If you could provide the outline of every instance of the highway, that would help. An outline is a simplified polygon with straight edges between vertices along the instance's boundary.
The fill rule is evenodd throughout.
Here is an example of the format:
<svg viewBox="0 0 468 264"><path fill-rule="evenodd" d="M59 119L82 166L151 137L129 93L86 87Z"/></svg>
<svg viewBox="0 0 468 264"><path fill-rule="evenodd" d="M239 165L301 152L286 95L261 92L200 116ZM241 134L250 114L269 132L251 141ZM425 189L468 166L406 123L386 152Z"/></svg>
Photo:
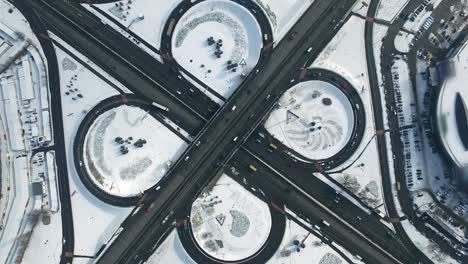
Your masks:
<svg viewBox="0 0 468 264"><path fill-rule="evenodd" d="M89 18L79 17L80 13L65 1L42 0L38 1L27 0L26 3L46 22L49 29L98 65L137 95L151 102L156 102L169 108L168 117L178 124L183 126L191 135L195 135L200 131L204 124L217 110L219 106L187 81L182 78L177 78L178 74L169 68L165 67L125 38L106 25L102 25L101 22Z"/></svg>
<svg viewBox="0 0 468 264"><path fill-rule="evenodd" d="M236 153L235 158L240 159L246 159L248 156L252 162L255 162L254 167L258 164L266 164L278 174L295 186L300 186L299 190L312 196L316 200L338 215L354 228L358 230L370 241L385 249L404 263L417 263L417 259L412 253L408 253L397 237L393 235L393 231L381 222L383 219L370 208L366 211L361 208L364 206L358 206L326 183L313 175L318 172L312 166L308 166L300 162L291 162L291 160L285 152L276 150L271 153L267 151L269 143L266 139L260 144L252 140L246 142L242 148L242 153ZM259 180L260 186L267 185L272 179L261 177ZM259 175L263 175L260 171ZM346 246L346 244L341 245Z"/></svg>
<svg viewBox="0 0 468 264"><path fill-rule="evenodd" d="M310 225L315 225L319 226L321 231L333 242L337 243L356 255L360 255L365 263L415 263L413 258L403 256L401 251L396 255L392 255L389 250L398 251L390 244L380 246L376 243L351 226L347 220L342 216L340 212L335 211L336 208L330 209L333 197L326 203L321 203L316 197L315 193L310 193L307 191L302 191L302 186L299 187L290 181L288 176L286 176L272 168L247 150L241 149L236 154L229 163L229 167L235 167L238 172L238 175L233 174L229 175L242 184L246 180L247 184L246 189L251 190L251 186L258 191L253 193L262 197L260 190L265 194L265 198L267 202L271 202L272 197L283 202L286 207L308 221ZM251 163L257 168L256 172L249 171L248 167ZM323 219L331 225L329 226L322 223ZM321 193L319 186L315 189ZM341 205L344 207L348 205Z"/></svg>
<svg viewBox="0 0 468 264"><path fill-rule="evenodd" d="M114 241L100 256L96 263L132 263L139 258L139 252L152 247L151 243L173 220L174 212L182 210L185 205L194 198L197 191L213 178L217 168L221 167L235 152L255 128L263 119L276 100L281 95L280 90L289 83L291 76L295 76L299 73L299 69L305 62L303 57L304 53L310 46L314 46L313 54L317 55L333 36L341 24L341 20L356 1L316 1L305 13L289 32L297 32L292 40L285 40L279 43L270 56L260 64L224 105L208 123L195 140L196 144L192 144L158 185L149 192L144 208L150 208L149 212L141 210L128 218L124 224L124 229Z"/></svg>

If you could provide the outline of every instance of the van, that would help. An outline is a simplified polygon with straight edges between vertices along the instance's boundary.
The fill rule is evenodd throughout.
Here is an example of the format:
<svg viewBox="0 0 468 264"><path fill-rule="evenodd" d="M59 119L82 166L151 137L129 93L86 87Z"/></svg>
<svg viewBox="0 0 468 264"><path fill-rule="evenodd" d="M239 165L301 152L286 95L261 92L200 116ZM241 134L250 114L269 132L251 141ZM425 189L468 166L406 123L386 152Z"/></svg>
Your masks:
<svg viewBox="0 0 468 264"><path fill-rule="evenodd" d="M234 111L236 109L236 105L234 105L231 109L231 111Z"/></svg>
<svg viewBox="0 0 468 264"><path fill-rule="evenodd" d="M322 223L326 226L329 227L330 225L327 221L323 220L322 219Z"/></svg>
<svg viewBox="0 0 468 264"><path fill-rule="evenodd" d="M236 136L233 140L233 142L236 142L238 140L238 136Z"/></svg>
<svg viewBox="0 0 468 264"><path fill-rule="evenodd" d="M306 51L306 53L310 53L310 52L312 49L312 47L309 47Z"/></svg>

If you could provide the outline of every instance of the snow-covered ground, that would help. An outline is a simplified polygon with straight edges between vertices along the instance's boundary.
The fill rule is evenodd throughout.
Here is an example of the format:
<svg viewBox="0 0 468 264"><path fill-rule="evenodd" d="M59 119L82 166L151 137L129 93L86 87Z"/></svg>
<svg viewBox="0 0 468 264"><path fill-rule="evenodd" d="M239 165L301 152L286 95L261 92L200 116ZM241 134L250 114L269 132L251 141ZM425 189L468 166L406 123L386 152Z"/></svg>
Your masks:
<svg viewBox="0 0 468 264"><path fill-rule="evenodd" d="M398 51L407 53L410 49L410 44L414 38L415 36L406 32L400 31L397 35L394 42L395 46L395 47Z"/></svg>
<svg viewBox="0 0 468 264"><path fill-rule="evenodd" d="M300 17L315 0L252 0L255 2L263 9L269 19L273 29L274 41L278 42L285 36L288 31Z"/></svg>
<svg viewBox="0 0 468 264"><path fill-rule="evenodd" d="M304 263L323 264L345 264L346 262L337 252L328 245L324 244L321 240L291 220L286 221L286 231L282 242L277 252L267 263L268 264ZM295 239L303 243L305 247L304 248L294 245ZM300 248L299 252L296 250Z"/></svg>
<svg viewBox="0 0 468 264"><path fill-rule="evenodd" d="M230 248L232 260L248 256L257 250L259 245L264 242L271 226L264 223L271 222L268 206L226 175L223 175L217 183L211 193L207 196L202 195L193 205L198 210L204 210L210 214L208 221L204 223L204 230L209 229L211 233L215 229L217 234L223 233L221 241L224 247L233 245L233 239L240 243L236 249ZM336 250L329 245L322 243L321 239L287 218L285 233L279 247L267 264L284 264L288 263L301 264L343 264L347 262ZM148 264L180 263L189 264L195 264L182 245L176 230L173 230L148 260ZM249 237L250 240L239 238L234 234L246 227L250 227L248 232L256 233L261 230L263 234L258 237ZM237 220L246 218L242 217L233 222L231 221L241 215L236 213L233 219L231 211L243 211L247 217L253 214L260 214L260 217L250 217L248 222ZM344 255L351 259L355 263L362 263L350 253L334 242L331 244ZM212 256L227 260L226 255L220 256L208 251ZM294 213L286 209L293 217L298 218ZM192 224L195 220L192 210L191 218ZM216 236L209 236L208 237L216 240ZM304 221L300 221L306 225L313 228ZM314 230L320 234L319 229ZM212 243L205 246L211 247ZM250 230L255 228L256 224L257 230ZM199 208L201 205L205 209ZM206 217L205 212L202 217ZM263 221L263 225L258 226ZM206 250L203 243L202 247ZM208 234L203 232L204 236Z"/></svg>
<svg viewBox="0 0 468 264"><path fill-rule="evenodd" d="M162 264L171 263L176 264L180 263L187 264L197 264L188 254L185 249L179 237L176 229L174 229L157 249L148 259L146 262L148 264Z"/></svg>
<svg viewBox="0 0 468 264"><path fill-rule="evenodd" d="M229 0L209 0L196 4L185 13L175 26L172 42L172 50L174 59L186 69L225 98L229 97L243 80L242 75L248 75L258 61L263 44L261 29L252 13L241 5ZM218 59L216 54L218 41L221 41L219 51L223 52ZM207 39L212 37L216 43L209 44ZM238 64L238 67L230 69L228 64Z"/></svg>
<svg viewBox="0 0 468 264"><path fill-rule="evenodd" d="M321 243L321 240L301 227L291 220L287 220L286 225L286 230L281 244L274 256L266 264L307 264L343 264L347 263L336 251L326 244ZM189 264L197 264L192 260L183 247L175 229L147 261L148 264L180 263ZM294 245L295 239L304 243L305 247L300 249L300 253L296 251L299 246ZM339 245L334 245L340 249Z"/></svg>
<svg viewBox="0 0 468 264"><path fill-rule="evenodd" d="M345 94L341 92L339 88L327 82L321 81L306 81L298 84L289 89L285 93L279 100L278 106L272 111L265 124L265 127L269 133L286 145L305 157L314 160L326 159L332 157L345 147L349 140L353 129L354 116L352 106Z"/></svg>
<svg viewBox="0 0 468 264"><path fill-rule="evenodd" d="M135 196L143 192L154 185L165 175L171 164L175 162L186 148L187 144L180 138L152 116L147 111L135 106L122 105L101 114L90 127L85 140L84 154L86 167L93 181L98 187L111 194L124 197ZM140 139L147 142L141 148L136 145ZM121 137L125 142L121 144L115 142L116 137ZM128 148L128 154L122 154L119 148Z"/></svg>
<svg viewBox="0 0 468 264"><path fill-rule="evenodd" d="M379 6L377 10L376 17L377 18L391 22L393 22L393 21L406 5L409 1L410 0L383 0L379 2Z"/></svg>
<svg viewBox="0 0 468 264"><path fill-rule="evenodd" d="M402 225L406 232L413 242L415 246L421 250L425 254L433 261L436 263L453 264L460 263L454 259L443 252L434 241L432 241L427 238L418 231L417 232L416 228L407 220L401 222Z"/></svg>
<svg viewBox="0 0 468 264"><path fill-rule="evenodd" d="M33 157L32 150L39 148L39 143L45 145L52 141L49 105L49 93L47 79L47 63L38 41L23 15L12 5L7 1L1 0L0 5L0 131L2 137L0 159L1 168L0 175L0 262L5 263L16 262L29 263L32 256L40 263L48 263L59 258L61 251L61 227L60 214L56 206L52 211L50 201L57 205L56 189L49 188L48 183L56 181L54 173L47 171L42 152ZM45 229L54 234L49 236L50 245L42 246L47 242L41 234ZM42 157L39 162L35 157L40 155ZM53 157L50 164L54 163Z"/></svg>
<svg viewBox="0 0 468 264"><path fill-rule="evenodd" d="M178 4L182 2L182 0L167 0L163 1L145 0L137 0L129 1L118 1L116 7L116 3L94 4L95 7L106 13L116 20L122 25L130 30L143 39L153 47L159 49L161 42L162 31L169 16ZM83 4L83 6L96 15L119 32L132 39L126 32L109 20L97 12L88 4ZM142 43L135 42L143 49L147 50L147 47Z"/></svg>
<svg viewBox="0 0 468 264"><path fill-rule="evenodd" d="M75 241L75 249L74 253L78 255L95 255L98 249L107 241L130 212L132 208L122 208L110 206L104 203L92 195L82 183L76 171L73 157L73 144L76 133L81 121L89 110L105 98L119 94L117 91L59 48L56 49L59 66L62 103L63 119L65 142L67 156L68 176L69 178L74 227ZM81 59L99 72L102 71L78 52L74 50L57 38L52 36ZM71 84L83 95L83 98L72 100L74 96L64 93L70 89L66 86ZM112 79L109 80L121 89L125 89L121 84ZM80 259L80 263L92 263L91 259Z"/></svg>
<svg viewBox="0 0 468 264"><path fill-rule="evenodd" d="M203 194L193 203L191 213L191 224L195 239L201 248L207 253L215 258L227 261L234 261L243 259L251 256L257 252L265 243L269 235L272 225L270 210L267 204L257 198L227 175L223 175L212 189L208 192Z"/></svg>
<svg viewBox="0 0 468 264"><path fill-rule="evenodd" d="M310 66L313 68L323 68L333 71L342 76L349 81L358 92L364 105L366 126L362 142L350 159L332 171L339 171L348 168L341 173L331 174L331 176L343 183L350 182L354 187L351 188L356 195L363 194L362 199L372 205L382 200L381 189L381 176L379 163L375 161L378 156L376 141L374 136L376 131L374 126L372 101L370 95L370 88L367 65L365 46L364 29L364 20L355 16L352 16L319 56L317 60Z"/></svg>

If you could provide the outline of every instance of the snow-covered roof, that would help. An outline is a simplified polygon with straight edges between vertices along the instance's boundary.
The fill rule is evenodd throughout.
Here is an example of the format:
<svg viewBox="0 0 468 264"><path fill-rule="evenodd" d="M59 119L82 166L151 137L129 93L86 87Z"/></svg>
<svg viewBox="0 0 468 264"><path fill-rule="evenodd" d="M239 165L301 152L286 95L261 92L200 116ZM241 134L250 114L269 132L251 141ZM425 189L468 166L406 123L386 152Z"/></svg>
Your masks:
<svg viewBox="0 0 468 264"><path fill-rule="evenodd" d="M453 59L455 72L454 77L447 79L441 89L437 106L437 123L442 143L444 144L446 151L456 165L460 167L468 166L468 149L463 142L467 142L468 133L464 133L468 128L467 112L468 100L468 49L466 44Z"/></svg>

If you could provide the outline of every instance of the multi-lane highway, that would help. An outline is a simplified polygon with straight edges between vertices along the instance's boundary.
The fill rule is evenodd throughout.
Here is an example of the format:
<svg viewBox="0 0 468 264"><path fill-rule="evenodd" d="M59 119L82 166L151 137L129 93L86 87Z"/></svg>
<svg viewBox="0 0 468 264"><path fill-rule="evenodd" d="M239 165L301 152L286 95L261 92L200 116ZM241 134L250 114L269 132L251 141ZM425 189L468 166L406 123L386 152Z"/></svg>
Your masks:
<svg viewBox="0 0 468 264"><path fill-rule="evenodd" d="M316 194L305 190L291 181L291 175L287 176L273 168L256 156L251 154L248 150L240 149L229 163L228 167L233 167L237 169L238 174L231 174L232 177L241 184L247 182L246 188L250 191L252 186L256 190L261 190L265 195L265 201L270 202L272 197L283 202L287 208L299 215L304 219L308 220L310 225L316 225L328 238L328 244L332 241L341 245L354 254L362 257L365 263L417 263L412 256L405 256L397 244L389 238L387 240L388 244L381 244L370 239L351 225L346 216L341 214L344 210L336 211L337 206L345 209L351 204L334 205L334 192L329 190L329 186L325 190L321 190L324 184L319 184L314 190L319 192L318 196L327 197L329 200L324 203L322 199L318 198ZM257 168L256 172L248 171L249 164L253 165ZM357 218L360 214L358 213L351 222L360 222ZM327 222L330 226L323 224L323 220ZM259 191L255 194L262 196L261 192ZM388 237L384 235L382 239Z"/></svg>
<svg viewBox="0 0 468 264"><path fill-rule="evenodd" d="M39 1L26 1L27 5L31 8L46 22L49 29L77 50L84 54L134 93L151 102L156 102L169 108L167 116L178 124L183 125L191 135L196 135L201 129L203 125L217 110L219 106L193 85L181 77L171 67L166 67L120 34L107 25L103 25L100 20L81 9L76 8L75 4L65 1L41 0Z"/></svg>
<svg viewBox="0 0 468 264"><path fill-rule="evenodd" d="M300 186L299 191L312 195L315 199L346 221L351 226L357 229L369 240L390 252L391 255L405 263L415 263L419 259L414 256L412 252L408 252L395 235L394 237L392 230L382 223L384 220L370 208L355 204L326 183L313 175L318 172L309 166L305 166L300 162L292 162L286 153L279 151L267 152L269 141L265 140L260 144L252 140L248 140L242 149L242 153L236 153L235 158L244 159L248 156L254 165L261 164L266 164L278 174L295 186ZM261 185L269 183L271 179L261 177L258 180ZM262 175L261 171L258 175Z"/></svg>
<svg viewBox="0 0 468 264"><path fill-rule="evenodd" d="M362 210L312 175L315 170L305 171L308 167L292 167L287 161L290 157L267 154L264 148L255 147L247 141L252 133L263 121L284 91L301 76L303 66L315 59L349 15L349 10L356 0L316 0L293 27L285 39L277 44L275 49L263 48L259 63L245 81L218 111L219 106L184 79L171 67L164 66L117 32L81 7L67 1L43 0L29 0L22 3L30 10L34 10L47 24L51 31L94 61L143 100L156 102L169 108L168 116L192 135L197 135L193 143L159 183L148 191L141 206L126 219L118 236L99 255L97 263L137 263L146 259L173 227L176 217L183 216L187 207L206 185L214 179L220 169L229 161L241 170L248 168L247 164L252 161L265 172L265 178L252 180L271 194L281 194L281 199L293 211L319 225L323 219L332 224L324 233L356 255L361 255L368 263L431 263L413 244L399 224L395 224L397 238L381 222L375 213L364 214ZM386 204L391 217L398 217L392 197L385 137L377 137ZM64 219L64 252L73 252L73 225L70 206L66 209L69 199L68 180L65 176L61 181L61 199L65 206L62 215ZM372 24L370 19L366 24L366 48L372 87L378 86L373 55ZM377 130L383 130L382 109L379 92L373 92L372 97ZM63 129L61 123L61 114L54 115L54 130L57 144L63 141ZM374 17L379 1L372 0L368 15ZM52 85L60 95L58 79L51 78ZM61 113L60 99L56 99L54 111ZM346 148L353 151L359 144L360 139ZM66 163L64 153L56 163ZM66 165L58 174L66 176ZM46 41L51 46L50 40L42 35L42 42ZM412 0L410 6L422 0ZM311 54L304 52L313 46ZM274 170L267 164L275 164ZM48 66L53 70L56 63ZM245 148L239 149L246 142Z"/></svg>
<svg viewBox="0 0 468 264"><path fill-rule="evenodd" d="M182 157L171 169L161 183L150 191L145 208L152 208L149 212L141 211L130 217L125 223L125 228L109 247L100 256L97 263L130 263L139 258L139 252L152 247L152 235L160 233L173 221L173 212L179 210L195 197L196 191L206 184L216 173L216 169L221 167L235 152L241 144L261 121L280 95L279 91L289 83L291 76L297 76L299 69L305 62L303 57L304 53L311 45L315 48L314 52L315 56L331 38L355 1L316 1L290 30L290 34L294 32L295 37L281 42L272 52L271 56L258 66L248 78L208 123Z"/></svg>

